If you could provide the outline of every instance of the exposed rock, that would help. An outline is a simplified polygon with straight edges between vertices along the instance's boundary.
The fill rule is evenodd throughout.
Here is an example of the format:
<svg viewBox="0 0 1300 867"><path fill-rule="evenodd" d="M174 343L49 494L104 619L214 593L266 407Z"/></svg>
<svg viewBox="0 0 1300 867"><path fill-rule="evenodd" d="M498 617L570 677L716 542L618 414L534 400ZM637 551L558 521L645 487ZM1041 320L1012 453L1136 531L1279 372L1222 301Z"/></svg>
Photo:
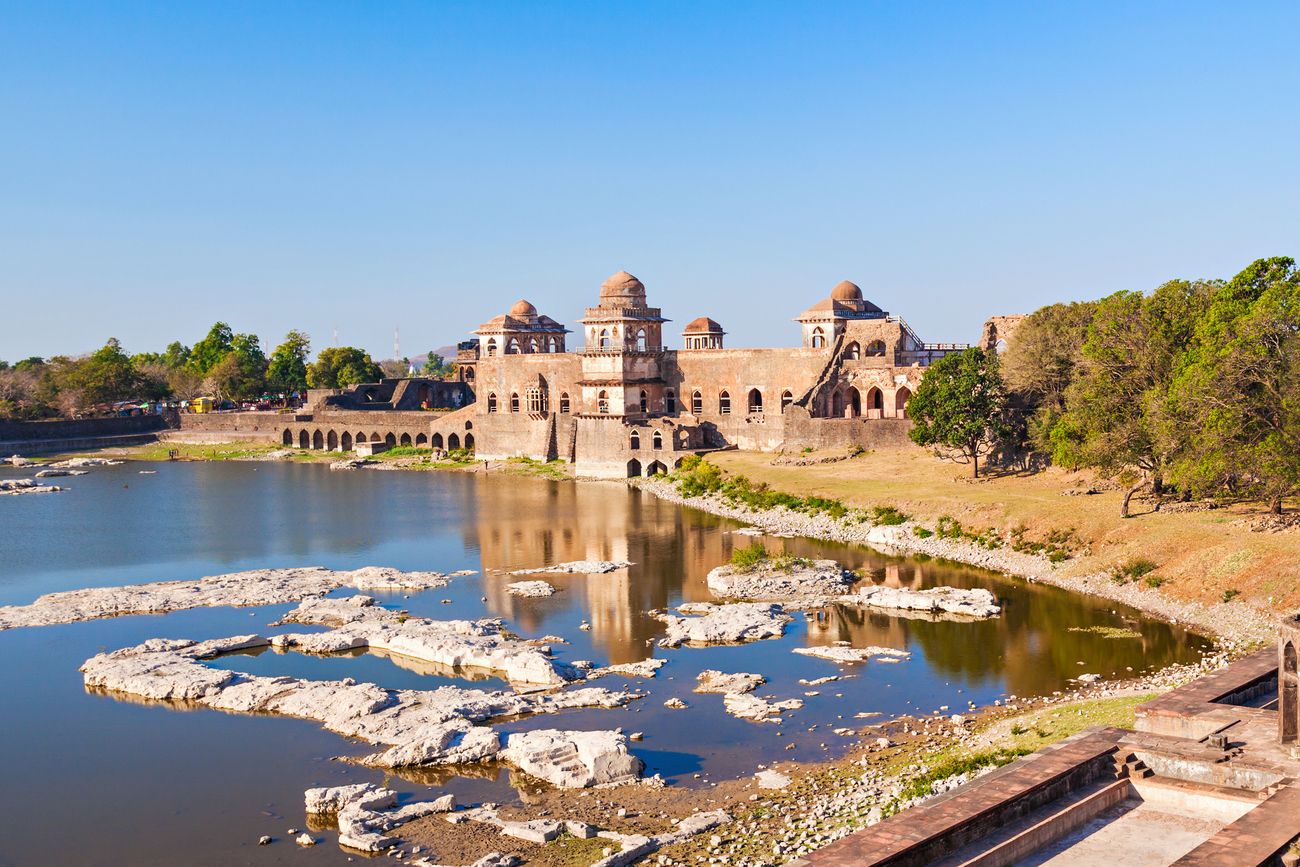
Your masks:
<svg viewBox="0 0 1300 867"><path fill-rule="evenodd" d="M316 845L316 840L307 833L302 833L296 838L295 842L302 847L310 847Z"/></svg>
<svg viewBox="0 0 1300 867"><path fill-rule="evenodd" d="M737 643L781 637L784 633L785 625L793 619L784 613L780 605L759 603L740 603L721 605L697 603L679 607L679 611L689 613L699 612L700 616L684 617L663 613L652 614L666 625L666 635L659 643L666 647L677 647L683 644L696 645Z"/></svg>
<svg viewBox="0 0 1300 867"><path fill-rule="evenodd" d="M337 626L330 632L276 635L272 643L279 647L292 647L308 653L332 653L365 648L378 649L456 670L469 669L500 674L513 684L538 685L561 685L574 678L574 673L557 667L545 647L509 637L503 631L501 621L493 619L474 621L440 621L416 618L376 605L372 597L360 595L346 598L310 599L286 614L281 622Z"/></svg>
<svg viewBox="0 0 1300 867"><path fill-rule="evenodd" d="M329 465L331 470L347 470L362 469L370 466L379 464L380 462L367 458L347 458L334 462Z"/></svg>
<svg viewBox="0 0 1300 867"><path fill-rule="evenodd" d="M879 657L887 659L904 659L910 657L910 652L889 648L874 646L859 648L840 646L815 646L794 648L792 652L802 655L813 656L841 663L861 662L874 657Z"/></svg>
<svg viewBox="0 0 1300 867"><path fill-rule="evenodd" d="M519 575L548 573L567 574L600 574L612 572L633 565L627 561L595 561L586 560L568 562L530 569L514 570L511 574Z"/></svg>
<svg viewBox="0 0 1300 867"><path fill-rule="evenodd" d="M269 845L272 841L272 837L265 835L260 836L258 841L258 845L261 846Z"/></svg>
<svg viewBox="0 0 1300 867"><path fill-rule="evenodd" d="M821 599L844 595L858 579L853 573L845 570L833 560L825 559L816 561L801 560L789 569L780 568L769 561L750 571L741 571L730 565L724 565L711 570L707 577L709 591L718 597L781 602L799 600L807 598Z"/></svg>
<svg viewBox="0 0 1300 867"><path fill-rule="evenodd" d="M362 783L350 785L306 789L304 796L306 813L316 815L336 813L351 803L360 803L368 809L378 809L395 806L397 801L396 793L384 788L380 788L370 783Z"/></svg>
<svg viewBox="0 0 1300 867"><path fill-rule="evenodd" d="M621 850L593 863L590 867L624 867L666 846L682 842L698 834L713 829L731 820L725 810L719 809L713 811L696 813L682 820L672 831L648 837L643 835L625 835L612 832L601 832L598 836L620 843Z"/></svg>
<svg viewBox="0 0 1300 867"><path fill-rule="evenodd" d="M50 463L47 466L51 468L77 468L120 465L124 461L104 458L92 457L78 457Z"/></svg>
<svg viewBox="0 0 1300 867"><path fill-rule="evenodd" d="M697 684L694 691L698 693L733 694L741 694L751 692L767 681L762 674L745 673L737 673L729 674L714 670L704 670L697 677Z"/></svg>
<svg viewBox="0 0 1300 867"><path fill-rule="evenodd" d="M726 694L724 698L724 706L726 711L733 716L757 722L775 721L781 712L797 710L803 707L803 702L797 698L781 701L767 700L748 694Z"/></svg>
<svg viewBox="0 0 1300 867"><path fill-rule="evenodd" d="M83 470L63 469L45 469L35 473L35 478L65 477L86 475L87 471Z"/></svg>
<svg viewBox="0 0 1300 867"><path fill-rule="evenodd" d="M513 595L525 597L548 597L557 592L556 588L547 582L539 580L510 583L506 585L507 592Z"/></svg>
<svg viewBox="0 0 1300 867"><path fill-rule="evenodd" d="M627 677L648 678L655 677L658 669L667 663L667 659L651 658L639 662L615 664L592 669L587 675L587 679L591 680L613 674L623 675Z"/></svg>
<svg viewBox="0 0 1300 867"><path fill-rule="evenodd" d="M10 465L14 467L26 467L38 465L38 462L24 457L17 454L13 454L5 461Z"/></svg>
<svg viewBox="0 0 1300 867"><path fill-rule="evenodd" d="M679 698L675 697L672 697L663 702L663 706L670 709L686 709L688 706L686 702Z"/></svg>
<svg viewBox="0 0 1300 867"><path fill-rule="evenodd" d="M770 769L766 769L754 774L759 787L765 789L783 789L790 785L791 781L790 777L786 775Z"/></svg>
<svg viewBox="0 0 1300 867"><path fill-rule="evenodd" d="M1101 680L1101 675L1094 673L1087 673L1079 675L1076 679L1078 682L1087 684L1096 682Z"/></svg>
<svg viewBox="0 0 1300 867"><path fill-rule="evenodd" d="M351 586L360 589L427 589L446 586L448 577L436 572L406 572L380 567L369 567L348 571L338 571L315 567L258 570L207 577L194 581L177 581L66 591L43 595L27 606L0 606L0 629L58 624L125 615L159 613L203 607L231 606L240 607L289 603L322 596L342 586Z"/></svg>
<svg viewBox="0 0 1300 867"><path fill-rule="evenodd" d="M641 769L640 761L627 753L623 736L614 732L530 732L510 736L503 750L499 734L481 723L497 718L556 712L579 707L622 707L638 696L590 687L550 694L521 694L446 686L426 691L384 689L369 683L300 680L292 677L266 677L210 668L200 661L230 651L269 645L267 638L252 635L200 642L154 639L138 646L94 656L82 666L86 686L131 694L149 699L186 702L233 712L278 714L316 720L332 732L388 746L360 761L376 766L445 765L501 759L556 785L591 785L632 779ZM340 803L346 792L315 792L319 807Z"/></svg>
<svg viewBox="0 0 1300 867"><path fill-rule="evenodd" d="M58 486L46 485L40 485L32 479L0 479L0 494L18 495L25 494L34 494L58 492L64 490Z"/></svg>
<svg viewBox="0 0 1300 867"><path fill-rule="evenodd" d="M877 608L951 614L981 618L998 616L1001 610L994 595L988 590L981 588L968 589L948 587L938 587L917 591L880 585L863 587L856 593L839 597L836 601L843 603Z"/></svg>

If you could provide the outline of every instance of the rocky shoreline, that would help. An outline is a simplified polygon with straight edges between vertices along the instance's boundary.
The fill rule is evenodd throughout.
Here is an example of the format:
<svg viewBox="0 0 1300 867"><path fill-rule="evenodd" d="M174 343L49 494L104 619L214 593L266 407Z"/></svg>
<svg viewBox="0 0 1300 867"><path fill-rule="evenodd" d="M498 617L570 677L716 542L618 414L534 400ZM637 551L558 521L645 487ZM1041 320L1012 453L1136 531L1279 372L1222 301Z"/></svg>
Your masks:
<svg viewBox="0 0 1300 867"><path fill-rule="evenodd" d="M716 495L684 497L669 479L643 478L630 483L660 499L753 525L768 535L782 537L797 536L872 547L889 554L932 556L1117 602L1213 638L1225 649L1241 651L1273 639L1276 633L1275 615L1241 601L1208 605L1171 598L1157 590L1132 583L1118 583L1106 571L1084 576L1069 575L1045 557L1006 549L989 549L965 540L915 535L913 527L921 526L913 521L891 526L877 526L851 515L838 520L826 514L804 514L781 507L758 511L741 504L731 503Z"/></svg>

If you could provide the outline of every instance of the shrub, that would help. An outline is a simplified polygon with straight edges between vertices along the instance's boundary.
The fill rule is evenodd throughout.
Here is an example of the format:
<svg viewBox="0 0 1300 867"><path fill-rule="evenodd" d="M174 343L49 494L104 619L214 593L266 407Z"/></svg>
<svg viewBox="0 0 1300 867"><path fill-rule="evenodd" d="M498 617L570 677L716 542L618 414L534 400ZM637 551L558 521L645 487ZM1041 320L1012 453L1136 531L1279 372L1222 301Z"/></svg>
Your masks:
<svg viewBox="0 0 1300 867"><path fill-rule="evenodd" d="M1222 601L1226 603L1230 602L1238 596L1240 595L1240 591L1236 589L1226 589L1222 595Z"/></svg>
<svg viewBox="0 0 1300 867"><path fill-rule="evenodd" d="M762 543L756 541L746 547L734 549L731 558L731 565L736 569L743 572L750 572L769 559L769 555Z"/></svg>
<svg viewBox="0 0 1300 867"><path fill-rule="evenodd" d="M1142 577L1155 570L1158 566L1155 562L1146 558L1139 557L1130 559L1113 568L1112 576L1118 583L1126 583Z"/></svg>
<svg viewBox="0 0 1300 867"><path fill-rule="evenodd" d="M1163 584L1165 579L1152 575L1145 578L1145 585L1154 589L1159 587Z"/></svg>
<svg viewBox="0 0 1300 867"><path fill-rule="evenodd" d="M914 535L919 538L929 538L935 534L931 531L916 524L912 529Z"/></svg>
<svg viewBox="0 0 1300 867"><path fill-rule="evenodd" d="M874 524L888 526L904 524L910 517L893 506L876 506L871 509L872 520Z"/></svg>

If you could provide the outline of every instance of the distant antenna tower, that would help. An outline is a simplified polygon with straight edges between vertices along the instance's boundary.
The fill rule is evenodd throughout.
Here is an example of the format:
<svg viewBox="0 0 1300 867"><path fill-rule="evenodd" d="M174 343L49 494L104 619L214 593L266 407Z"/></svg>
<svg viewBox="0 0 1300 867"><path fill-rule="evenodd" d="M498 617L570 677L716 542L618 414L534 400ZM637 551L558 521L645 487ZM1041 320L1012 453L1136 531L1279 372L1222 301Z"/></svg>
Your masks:
<svg viewBox="0 0 1300 867"><path fill-rule="evenodd" d="M394 333L394 360L401 360L400 343L400 328L395 328Z"/></svg>

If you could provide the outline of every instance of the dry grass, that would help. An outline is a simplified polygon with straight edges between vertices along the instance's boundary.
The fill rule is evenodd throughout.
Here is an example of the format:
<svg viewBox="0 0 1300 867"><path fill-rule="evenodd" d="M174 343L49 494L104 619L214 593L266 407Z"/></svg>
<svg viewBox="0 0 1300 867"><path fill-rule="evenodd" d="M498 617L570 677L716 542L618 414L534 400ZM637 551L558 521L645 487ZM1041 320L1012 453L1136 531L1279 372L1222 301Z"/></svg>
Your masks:
<svg viewBox="0 0 1300 867"><path fill-rule="evenodd" d="M834 498L856 507L893 506L931 527L941 515L951 515L969 529L1024 527L1027 539L1044 539L1052 530L1071 530L1083 542L1080 552L1062 567L1069 574L1085 575L1108 570L1139 556L1155 561L1162 591L1179 598L1218 603L1229 589L1277 609L1300 608L1300 529L1276 533L1253 532L1241 522L1265 513L1258 503L1191 512L1154 512L1152 501L1135 500L1133 519L1119 518L1121 492L1107 490L1094 495L1064 496L1062 491L1089 488L1096 480L1086 473L1072 473L1053 468L1034 474L1005 474L973 482L968 467L942 462L921 449L870 452L848 461L799 467L773 466L771 454L733 451L714 454L708 458L725 470L795 495Z"/></svg>

